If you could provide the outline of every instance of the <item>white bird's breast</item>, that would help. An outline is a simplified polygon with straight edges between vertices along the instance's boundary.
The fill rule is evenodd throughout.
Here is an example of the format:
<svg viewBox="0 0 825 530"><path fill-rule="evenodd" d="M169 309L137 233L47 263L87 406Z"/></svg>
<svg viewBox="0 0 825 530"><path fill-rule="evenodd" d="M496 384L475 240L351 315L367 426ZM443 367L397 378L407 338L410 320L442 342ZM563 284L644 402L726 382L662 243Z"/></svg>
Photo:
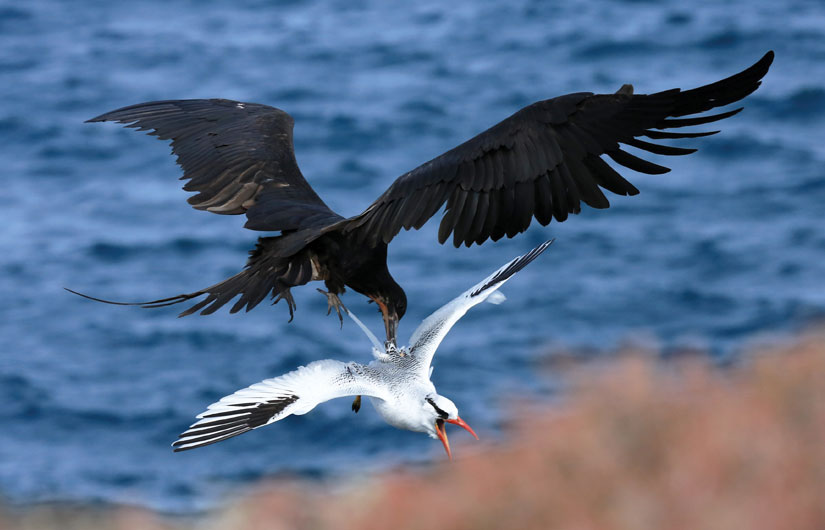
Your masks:
<svg viewBox="0 0 825 530"><path fill-rule="evenodd" d="M384 400L373 398L369 398L378 413L389 425L401 429L419 432L427 431L419 419L419 414L409 406L411 403L396 399L392 400Z"/></svg>
<svg viewBox="0 0 825 530"><path fill-rule="evenodd" d="M385 421L392 426L401 429L419 432L427 432L421 412L426 396L435 392L435 388L431 381L420 376L419 371L411 368L411 361L408 357L391 361L373 361L369 366L381 374L381 379L387 391L385 399L375 398L369 398L374 408Z"/></svg>

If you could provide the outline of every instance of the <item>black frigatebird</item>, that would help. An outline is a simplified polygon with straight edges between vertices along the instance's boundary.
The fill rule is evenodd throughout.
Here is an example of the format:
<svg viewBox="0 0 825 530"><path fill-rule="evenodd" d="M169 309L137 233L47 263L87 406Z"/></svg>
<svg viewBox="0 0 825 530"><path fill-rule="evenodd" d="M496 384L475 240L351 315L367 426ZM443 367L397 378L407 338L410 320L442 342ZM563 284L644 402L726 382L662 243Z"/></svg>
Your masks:
<svg viewBox="0 0 825 530"><path fill-rule="evenodd" d="M651 94L634 94L632 85L625 85L614 94L575 93L533 103L473 138L397 178L385 192L360 214L346 218L331 210L305 180L297 164L293 147L293 119L285 111L265 105L220 99L171 100L135 104L95 117L88 122L116 121L170 142L187 182L182 189L198 193L187 200L194 208L220 214L245 214L247 229L281 233L259 238L244 267L238 274L199 291L131 305L160 307L206 296L180 315L209 314L238 297L229 312L252 309L268 296L288 303L291 321L295 305L289 289L316 280L324 280L329 304L341 317L339 296L348 287L374 300L382 311L388 344L394 346L397 324L406 312L406 295L387 269L387 245L401 229L419 228L446 204L438 233L440 244L451 236L455 247L513 236L526 230L534 217L542 226L580 212L582 203L597 209L610 206L601 189L620 195L637 195L638 190L602 159L605 154L618 165L646 174L662 174L670 170L622 150L625 145L659 155L686 155L696 150L644 141L703 137L719 131L677 132L671 129L712 123L735 115L741 108L710 115L693 116L741 100L758 88L774 57L770 50L754 65L726 79L690 90L671 89Z"/></svg>

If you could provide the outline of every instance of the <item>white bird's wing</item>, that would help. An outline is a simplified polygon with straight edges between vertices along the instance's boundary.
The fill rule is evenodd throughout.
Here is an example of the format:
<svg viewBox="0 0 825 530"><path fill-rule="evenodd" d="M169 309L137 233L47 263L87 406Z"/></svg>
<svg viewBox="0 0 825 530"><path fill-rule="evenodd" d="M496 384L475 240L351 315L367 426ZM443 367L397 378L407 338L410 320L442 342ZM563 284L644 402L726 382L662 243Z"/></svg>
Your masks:
<svg viewBox="0 0 825 530"><path fill-rule="evenodd" d="M278 377L265 380L227 396L209 406L206 411L198 415L199 421L193 424L172 444L176 452L208 445L274 422L293 414L300 415L307 413L320 403L336 398L352 395L363 395L385 399L387 391L378 378L371 375L368 367L353 362L347 363L331 360L320 360Z"/></svg>
<svg viewBox="0 0 825 530"><path fill-rule="evenodd" d="M514 259L480 282L433 313L422 322L411 335L409 353L419 359L421 367L425 375L429 373L432 357L443 339L455 323L472 307L486 300L511 277L540 255L554 240L548 240L527 253ZM489 300L499 304L504 298L500 296Z"/></svg>

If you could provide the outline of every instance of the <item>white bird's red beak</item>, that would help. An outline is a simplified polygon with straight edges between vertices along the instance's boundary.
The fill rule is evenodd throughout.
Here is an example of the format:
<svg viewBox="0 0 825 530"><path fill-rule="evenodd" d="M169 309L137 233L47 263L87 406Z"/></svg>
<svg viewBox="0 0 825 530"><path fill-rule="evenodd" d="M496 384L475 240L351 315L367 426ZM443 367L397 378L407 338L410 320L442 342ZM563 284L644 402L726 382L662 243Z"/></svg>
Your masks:
<svg viewBox="0 0 825 530"><path fill-rule="evenodd" d="M445 420L439 419L436 420L436 431L437 435L442 442L450 460L452 459L450 447L445 428L445 422L457 425L463 428L469 432L478 440L478 437L471 427L459 417L455 419L449 419Z"/></svg>

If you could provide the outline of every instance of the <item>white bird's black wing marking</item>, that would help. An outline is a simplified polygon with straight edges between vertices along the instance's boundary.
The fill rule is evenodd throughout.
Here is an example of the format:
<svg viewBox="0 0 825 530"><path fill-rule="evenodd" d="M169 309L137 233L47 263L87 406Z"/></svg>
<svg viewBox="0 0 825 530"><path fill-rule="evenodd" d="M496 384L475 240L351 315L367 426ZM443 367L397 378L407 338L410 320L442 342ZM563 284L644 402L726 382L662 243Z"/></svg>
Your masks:
<svg viewBox="0 0 825 530"><path fill-rule="evenodd" d="M420 360L421 369L427 374L433 356L444 337L455 323L472 307L486 300L513 275L522 269L545 251L552 242L552 240L543 243L527 253L514 259L480 282L436 311L424 320L413 333L410 339L410 345L409 352Z"/></svg>
<svg viewBox="0 0 825 530"><path fill-rule="evenodd" d="M265 380L227 396L209 406L206 411L198 415L199 420L193 424L172 444L176 452L209 445L280 420L288 416L305 414L321 403L336 398L354 395L365 395L386 400L386 390L377 378L372 376L367 367L354 363L344 363L332 360L320 360L278 377Z"/></svg>

